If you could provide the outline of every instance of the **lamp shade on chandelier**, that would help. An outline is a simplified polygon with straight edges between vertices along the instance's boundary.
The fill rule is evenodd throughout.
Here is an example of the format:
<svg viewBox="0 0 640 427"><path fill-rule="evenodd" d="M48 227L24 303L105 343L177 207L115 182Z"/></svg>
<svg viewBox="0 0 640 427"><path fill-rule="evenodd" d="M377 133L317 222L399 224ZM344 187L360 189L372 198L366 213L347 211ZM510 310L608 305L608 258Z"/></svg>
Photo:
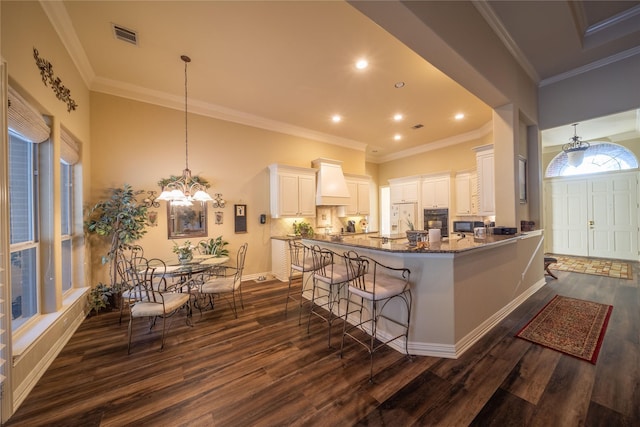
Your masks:
<svg viewBox="0 0 640 427"><path fill-rule="evenodd" d="M181 59L185 65L184 89L185 97L185 166L181 176L172 176L167 179L161 179L158 183L162 190L160 195L156 200L161 200L170 201L175 204L182 205L190 205L194 201L206 202L214 199L206 192L210 186L207 181L196 176L192 176L191 171L188 166L188 121L187 98L187 64L192 60L187 56L182 54Z"/></svg>
<svg viewBox="0 0 640 427"><path fill-rule="evenodd" d="M567 155L569 165L576 167L581 165L584 159L585 152L591 145L587 142L583 142L577 134L576 128L578 123L571 125L574 126L574 135L569 143L563 145L562 149Z"/></svg>

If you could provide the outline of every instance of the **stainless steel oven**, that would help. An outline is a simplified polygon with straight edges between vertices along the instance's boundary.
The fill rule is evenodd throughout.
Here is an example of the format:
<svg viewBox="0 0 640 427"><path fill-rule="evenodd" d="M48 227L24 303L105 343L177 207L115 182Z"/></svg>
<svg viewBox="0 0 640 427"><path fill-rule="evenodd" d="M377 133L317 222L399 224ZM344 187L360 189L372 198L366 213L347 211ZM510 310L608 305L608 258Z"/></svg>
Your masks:
<svg viewBox="0 0 640 427"><path fill-rule="evenodd" d="M448 237L448 209L424 209L424 228L427 230L431 228L439 228L441 231L441 237Z"/></svg>

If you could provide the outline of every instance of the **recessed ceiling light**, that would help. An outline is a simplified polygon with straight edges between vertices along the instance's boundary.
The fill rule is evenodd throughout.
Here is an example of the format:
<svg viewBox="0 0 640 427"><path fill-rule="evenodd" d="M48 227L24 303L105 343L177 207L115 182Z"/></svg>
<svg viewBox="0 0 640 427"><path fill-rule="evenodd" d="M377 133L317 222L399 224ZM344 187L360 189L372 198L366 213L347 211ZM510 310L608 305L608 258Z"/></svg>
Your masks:
<svg viewBox="0 0 640 427"><path fill-rule="evenodd" d="M400 81L394 84L395 89L396 88L403 88L405 86L405 82Z"/></svg>
<svg viewBox="0 0 640 427"><path fill-rule="evenodd" d="M398 141L402 139L402 136L399 134L395 134L393 138L394 138L395 141Z"/></svg>
<svg viewBox="0 0 640 427"><path fill-rule="evenodd" d="M456 120L460 120L464 118L466 116L462 113L459 113L454 116L454 117Z"/></svg>
<svg viewBox="0 0 640 427"><path fill-rule="evenodd" d="M342 117L341 116L336 114L337 115L333 115L331 119L334 123L337 123L341 121L342 119Z"/></svg>
<svg viewBox="0 0 640 427"><path fill-rule="evenodd" d="M359 69L364 69L368 67L368 61L364 59L361 59L356 62L356 68Z"/></svg>
<svg viewBox="0 0 640 427"><path fill-rule="evenodd" d="M394 115L393 118L396 121L400 121L405 117L402 114L398 113Z"/></svg>

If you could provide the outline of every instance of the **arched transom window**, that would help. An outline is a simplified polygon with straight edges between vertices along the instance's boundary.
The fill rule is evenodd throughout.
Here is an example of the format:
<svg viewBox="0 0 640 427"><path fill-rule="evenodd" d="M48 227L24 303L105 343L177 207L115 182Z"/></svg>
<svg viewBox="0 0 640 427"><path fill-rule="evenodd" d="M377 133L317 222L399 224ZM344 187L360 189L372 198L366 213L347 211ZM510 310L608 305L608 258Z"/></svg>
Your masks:
<svg viewBox="0 0 640 427"><path fill-rule="evenodd" d="M578 166L574 167L569 164L567 154L562 152L555 156L548 166L545 173L545 177L553 177L579 175L613 171L625 170L638 168L638 162L636 156L628 149L620 145L612 143L605 142L603 143L593 143L585 153L583 162Z"/></svg>

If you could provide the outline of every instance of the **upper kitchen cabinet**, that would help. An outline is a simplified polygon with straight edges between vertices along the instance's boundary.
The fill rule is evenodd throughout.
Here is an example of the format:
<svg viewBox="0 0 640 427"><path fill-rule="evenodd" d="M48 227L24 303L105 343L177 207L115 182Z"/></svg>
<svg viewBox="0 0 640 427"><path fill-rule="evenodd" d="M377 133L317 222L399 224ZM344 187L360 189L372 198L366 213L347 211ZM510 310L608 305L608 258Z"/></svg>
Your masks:
<svg viewBox="0 0 640 427"><path fill-rule="evenodd" d="M456 174L455 181L455 188L456 192L455 196L456 204L456 214L460 216L471 215L477 215L478 198L477 193L478 182L477 177L477 173L473 172L461 172Z"/></svg>
<svg viewBox="0 0 640 427"><path fill-rule="evenodd" d="M351 216L362 216L370 214L370 178L365 176L351 175L345 174L346 185L350 193L349 205L338 207L338 215L342 217Z"/></svg>
<svg viewBox="0 0 640 427"><path fill-rule="evenodd" d="M391 203L398 203L419 202L419 186L420 182L418 178L410 178L404 179L389 179L390 187L390 199Z"/></svg>
<svg viewBox="0 0 640 427"><path fill-rule="evenodd" d="M495 181L494 154L493 145L488 145L475 148L476 154L477 173L478 181L478 215L485 216L491 216L495 215Z"/></svg>
<svg viewBox="0 0 640 427"><path fill-rule="evenodd" d="M275 164L269 165L270 173L270 194L271 215L273 218L292 217L316 217L316 205L315 201L316 191L316 170L311 168L304 168Z"/></svg>
<svg viewBox="0 0 640 427"><path fill-rule="evenodd" d="M425 177L422 181L422 207L426 209L439 208L449 208L450 192L450 175L439 175L437 176Z"/></svg>

